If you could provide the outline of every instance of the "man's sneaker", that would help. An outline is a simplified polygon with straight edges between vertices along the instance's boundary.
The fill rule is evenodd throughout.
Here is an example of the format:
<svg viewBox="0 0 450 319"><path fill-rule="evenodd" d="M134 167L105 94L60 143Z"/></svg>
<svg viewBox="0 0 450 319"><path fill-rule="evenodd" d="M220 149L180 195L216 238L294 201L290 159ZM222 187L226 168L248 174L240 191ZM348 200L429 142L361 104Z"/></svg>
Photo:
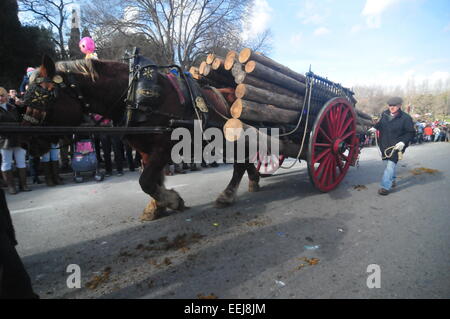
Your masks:
<svg viewBox="0 0 450 319"><path fill-rule="evenodd" d="M117 176L123 176L124 175L123 171L118 171L117 174Z"/></svg>
<svg viewBox="0 0 450 319"><path fill-rule="evenodd" d="M382 188L378 190L378 194L384 196L388 195L389 193L389 191L383 188Z"/></svg>

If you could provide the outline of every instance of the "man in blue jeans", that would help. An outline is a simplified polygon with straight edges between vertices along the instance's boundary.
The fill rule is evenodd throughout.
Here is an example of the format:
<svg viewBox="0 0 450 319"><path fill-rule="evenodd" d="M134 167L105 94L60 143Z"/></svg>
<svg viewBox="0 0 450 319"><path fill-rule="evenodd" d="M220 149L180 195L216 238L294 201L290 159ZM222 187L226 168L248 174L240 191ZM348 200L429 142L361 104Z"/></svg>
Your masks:
<svg viewBox="0 0 450 319"><path fill-rule="evenodd" d="M387 102L388 106L388 110L384 111L379 122L371 130L372 132L379 129L380 135L378 144L382 154L382 160L386 163L386 167L382 179L378 193L384 196L388 195L391 189L396 186L396 167L399 159L398 155L400 151L404 153L415 134L415 130L412 118L401 110L403 102L402 98L398 97L392 97Z"/></svg>

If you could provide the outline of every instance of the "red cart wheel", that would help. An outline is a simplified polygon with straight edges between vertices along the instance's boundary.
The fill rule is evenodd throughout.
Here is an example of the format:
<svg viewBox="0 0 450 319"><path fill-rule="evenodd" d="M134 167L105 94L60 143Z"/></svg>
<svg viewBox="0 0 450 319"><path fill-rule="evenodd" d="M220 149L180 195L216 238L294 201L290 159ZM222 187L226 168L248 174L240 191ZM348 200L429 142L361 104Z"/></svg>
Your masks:
<svg viewBox="0 0 450 319"><path fill-rule="evenodd" d="M279 156L271 154L262 156L258 153L258 157L256 163L255 162L256 169L259 173L261 177L267 177L273 175L281 166L285 158L283 155L279 155Z"/></svg>
<svg viewBox="0 0 450 319"><path fill-rule="evenodd" d="M311 181L316 188L323 192L327 192L332 190L338 186L345 176L355 156L357 150L356 121L356 114L352 105L346 98L334 98L326 103L318 114L312 130L310 134L308 154L308 170Z"/></svg>

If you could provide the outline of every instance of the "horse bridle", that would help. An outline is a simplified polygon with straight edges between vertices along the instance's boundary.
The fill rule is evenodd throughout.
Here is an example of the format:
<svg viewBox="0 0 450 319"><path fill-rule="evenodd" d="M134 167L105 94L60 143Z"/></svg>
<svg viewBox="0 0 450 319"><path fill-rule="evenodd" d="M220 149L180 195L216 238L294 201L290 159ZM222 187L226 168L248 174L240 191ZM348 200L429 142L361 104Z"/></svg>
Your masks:
<svg viewBox="0 0 450 319"><path fill-rule="evenodd" d="M24 115L23 116L23 120L34 125L42 125L45 121L47 115L51 110L51 106L58 96L60 90L63 89L69 88L70 92L74 95L79 102L84 112L85 112L91 107L84 99L84 97L76 81L73 73L69 71L66 71L67 79L67 86L62 75L56 75L52 78L46 77L39 77L35 78L26 91L24 99L24 103L27 107ZM50 89L48 89L42 84L47 84Z"/></svg>

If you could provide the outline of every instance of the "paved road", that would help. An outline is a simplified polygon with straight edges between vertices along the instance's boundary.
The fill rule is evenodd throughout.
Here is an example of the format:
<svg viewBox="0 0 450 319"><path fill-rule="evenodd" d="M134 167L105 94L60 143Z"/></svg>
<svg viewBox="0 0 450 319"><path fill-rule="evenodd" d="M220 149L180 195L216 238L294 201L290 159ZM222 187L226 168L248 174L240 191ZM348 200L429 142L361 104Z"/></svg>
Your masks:
<svg viewBox="0 0 450 319"><path fill-rule="evenodd" d="M138 183L138 173L128 172L122 177L113 176L101 183L90 181L51 188L36 185L33 192L7 197L19 240L18 249L30 274L36 291L44 298L194 298L213 294L220 298L450 298L450 183L450 143L435 143L410 147L399 167L399 184L397 190L386 198L376 194L383 169L377 150L373 148L363 149L359 169L352 168L342 184L335 190L326 194L319 193L311 185L303 163L263 180L261 192L248 194L246 177L239 191L239 201L235 206L221 210L213 208L213 201L229 180L232 167L225 165L220 167L168 178L168 184L180 192L191 209L183 213L175 213L154 222L142 222L138 219L149 197L141 192ZM69 264L78 264L81 270L81 289L69 289L65 283L69 275L65 270ZM380 265L380 288L367 288L368 268L372 264ZM439 170L433 174L412 175L411 170L422 167Z"/></svg>

